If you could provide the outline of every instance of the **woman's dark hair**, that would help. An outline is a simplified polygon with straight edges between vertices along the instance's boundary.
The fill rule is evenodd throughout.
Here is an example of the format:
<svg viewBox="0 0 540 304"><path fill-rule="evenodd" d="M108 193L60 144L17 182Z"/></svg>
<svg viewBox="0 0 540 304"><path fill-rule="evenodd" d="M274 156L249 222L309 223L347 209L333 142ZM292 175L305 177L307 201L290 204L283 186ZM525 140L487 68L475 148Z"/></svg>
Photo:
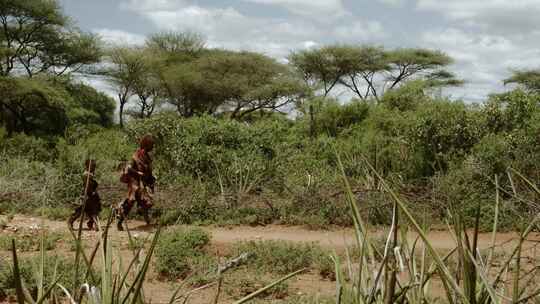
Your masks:
<svg viewBox="0 0 540 304"><path fill-rule="evenodd" d="M154 139L151 134L146 134L148 135L145 135L140 139L139 146L146 151L150 151L153 149L154 143Z"/></svg>

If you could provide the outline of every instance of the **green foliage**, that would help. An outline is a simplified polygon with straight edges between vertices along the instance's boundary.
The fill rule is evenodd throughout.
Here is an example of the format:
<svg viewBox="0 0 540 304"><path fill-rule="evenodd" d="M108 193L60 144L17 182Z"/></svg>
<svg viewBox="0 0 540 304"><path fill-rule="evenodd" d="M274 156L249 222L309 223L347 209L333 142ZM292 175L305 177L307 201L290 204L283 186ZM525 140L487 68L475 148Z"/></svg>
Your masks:
<svg viewBox="0 0 540 304"><path fill-rule="evenodd" d="M360 99L365 101L371 98L378 100L384 95L385 89L390 90L397 88L402 84L414 79L422 79L432 87L437 87L462 84L462 82L444 68L452 63L452 59L447 55L439 51L419 48L386 50L382 48L359 45L340 45L336 44L292 53L289 57L289 61L303 77L309 83L316 89L322 89L325 98L340 83L352 91Z"/></svg>
<svg viewBox="0 0 540 304"><path fill-rule="evenodd" d="M236 182L246 174L255 174L252 178L263 183L262 177L272 170L271 164L274 144L278 139L281 130L285 130L285 125L275 122L271 123L259 122L252 126L247 126L242 123L230 120L222 120L206 116L189 119L184 119L170 114L156 116L150 119L142 121L137 121L129 125L128 132L132 138L139 138L142 134L151 133L158 139L155 157L159 162L155 164L157 172L171 176L180 176L185 175L202 178L208 177L216 182L219 174L227 186L245 187ZM232 166L237 166L234 170Z"/></svg>
<svg viewBox="0 0 540 304"><path fill-rule="evenodd" d="M38 136L51 136L63 134L67 127L78 124L95 124L109 127L112 123L112 115L114 111L114 104L111 99L89 87L81 84L72 83L67 79L57 79L50 77L43 76L34 78L14 77L0 77L0 89L4 92L2 101L0 103L0 123L4 124L9 134L16 132L22 132Z"/></svg>
<svg viewBox="0 0 540 304"><path fill-rule="evenodd" d="M246 271L238 271L233 274L227 276L225 280L225 292L229 295L235 298L242 298L272 283L270 279L254 273L251 271L244 270ZM266 291L257 297L259 299L286 299L289 295L289 285L286 283L281 283L276 286Z"/></svg>
<svg viewBox="0 0 540 304"><path fill-rule="evenodd" d="M332 263L330 259L329 254L316 244L304 243L295 243L283 241L251 241L239 243L233 251L237 253L248 252L254 254L254 258L250 259L248 266L251 265L261 271L266 273L285 274L304 268L312 268L317 269L322 276L330 278L333 274Z"/></svg>
<svg viewBox="0 0 540 304"><path fill-rule="evenodd" d="M202 268L211 267L212 260L205 251L210 241L210 234L199 228L191 228L189 229L177 229L164 232L158 243L156 250L156 268L157 272L171 280L184 278L191 273Z"/></svg>
<svg viewBox="0 0 540 304"><path fill-rule="evenodd" d="M314 132L314 134L326 134L335 137L346 131L350 128L360 123L367 118L369 114L370 106L368 103L358 100L352 100L349 102L342 105L336 100L319 98L313 100L306 106L308 110L304 110L305 114L302 118L303 122L309 130ZM310 106L313 110L313 123L311 120L311 115L309 111Z"/></svg>
<svg viewBox="0 0 540 304"><path fill-rule="evenodd" d="M169 63L160 73L168 101L175 106L181 116L189 117L197 114L214 113L220 107L226 107L231 109L231 117L238 118L255 111L272 110L278 109L303 96L307 90L301 82L293 76L286 66L273 59L261 54L246 52L237 52L222 50L206 50L202 52L196 52L191 60L186 60L178 64Z"/></svg>
<svg viewBox="0 0 540 304"><path fill-rule="evenodd" d="M68 92L77 104L79 108L71 110L74 112L70 115L70 125L96 125L104 127L111 127L113 124L113 116L115 109L115 101L111 98L103 93L99 92L92 87L81 83L77 83L67 81L65 85Z"/></svg>
<svg viewBox="0 0 540 304"><path fill-rule="evenodd" d="M60 172L47 163L26 160L21 158L4 158L2 160L3 166L0 166L0 200L5 211L10 210L15 212L32 211L41 206L62 203L58 194L63 186L61 180ZM48 176L44 180L43 176Z"/></svg>
<svg viewBox="0 0 540 304"><path fill-rule="evenodd" d="M348 226L352 224L351 218L348 214L348 209L341 199L332 196L333 193L327 189L320 189L315 187L311 187L301 192L296 193L291 199L290 203L282 207L281 212L281 221L285 224L305 225L309 228L314 229L326 229L330 226L334 225L343 226Z"/></svg>
<svg viewBox="0 0 540 304"><path fill-rule="evenodd" d="M467 160L459 167L453 168L446 174L435 179L435 192L440 201L437 205L433 207L440 216L446 218L448 207L456 216L460 216L466 225L470 227L474 224L475 213L477 208L480 207L481 214L480 227L481 231L488 231L493 228L494 212L493 206L495 199L494 175L483 175L476 165L472 160ZM513 230L518 223L516 210L511 206L511 202L500 205L499 224L499 229Z"/></svg>
<svg viewBox="0 0 540 304"><path fill-rule="evenodd" d="M27 134L45 135L54 134L61 134L68 124L69 120L68 112L70 108L73 108L73 101L67 92L51 78L45 77L23 78L25 77L0 77L0 91L4 92L0 110L0 121L4 124L9 133L16 132L23 132Z"/></svg>
<svg viewBox="0 0 540 304"><path fill-rule="evenodd" d="M532 69L528 70L517 70L512 72L512 76L504 80L504 84L512 83L517 84L526 90L530 92L534 92L538 93L540 90L540 70L536 69Z"/></svg>
<svg viewBox="0 0 540 304"><path fill-rule="evenodd" d="M487 101L481 112L484 120L484 123L490 132L496 133L501 132L507 132L516 129L524 129L531 120L533 116L539 113L540 96L536 93L528 93L522 90L518 89L506 93L491 95Z"/></svg>
<svg viewBox="0 0 540 304"><path fill-rule="evenodd" d="M64 205L60 205L60 206L41 207L37 209L34 211L34 215L39 216L45 217L45 218L53 220L62 221L67 220L72 213L73 212L72 208L68 208Z"/></svg>
<svg viewBox="0 0 540 304"><path fill-rule="evenodd" d="M58 283L64 286L70 286L75 274L74 262L71 258L67 258L55 255L45 256L44 273L43 281L45 289L49 288L52 283L54 282L53 277L60 278ZM38 278L40 259L36 256L28 258L24 258L19 261L19 265L24 282L26 287L34 298L36 298L38 291ZM10 263L0 263L0 300L4 297L15 295L15 279L12 266ZM61 296L61 292L57 290L56 294ZM81 279L84 279L84 273L81 273ZM2 293L4 291L4 296ZM96 282L88 282L92 283Z"/></svg>
<svg viewBox="0 0 540 304"><path fill-rule="evenodd" d="M0 150L3 155L11 158L16 157L25 156L32 161L47 161L52 160L56 152L54 148L54 143L46 141L46 140L26 135L23 133L19 133L7 138L1 139L2 147Z"/></svg>
<svg viewBox="0 0 540 304"><path fill-rule="evenodd" d="M16 237L17 241L17 247L20 251L24 252L39 251L41 244L41 235L34 233L31 234L19 235ZM59 233L52 232L54 233L43 233L43 239L44 249L48 251L55 249L58 241L63 240L66 235ZM14 237L14 235L8 234L4 234L0 236L0 251L7 251L11 250L11 241Z"/></svg>
<svg viewBox="0 0 540 304"><path fill-rule="evenodd" d="M426 162L430 162L432 167L437 170L444 170L448 167L448 162L453 159L469 152L482 136L484 131L478 121L479 116L477 111L460 102L454 102L442 100L425 105L418 110L414 117L414 123L411 136L414 141L413 144L421 149L423 156Z"/></svg>
<svg viewBox="0 0 540 304"><path fill-rule="evenodd" d="M380 102L385 105L390 109L397 109L401 111L411 111L415 110L420 106L430 101L425 91L427 86L427 83L423 81L411 81L396 89L388 91L383 97Z"/></svg>

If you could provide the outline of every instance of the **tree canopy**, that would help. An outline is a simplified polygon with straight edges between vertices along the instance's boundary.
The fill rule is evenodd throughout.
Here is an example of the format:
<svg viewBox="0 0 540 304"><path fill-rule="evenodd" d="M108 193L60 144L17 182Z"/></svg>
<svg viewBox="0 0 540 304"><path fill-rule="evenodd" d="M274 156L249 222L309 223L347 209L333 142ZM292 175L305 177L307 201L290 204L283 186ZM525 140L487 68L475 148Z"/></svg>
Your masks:
<svg viewBox="0 0 540 304"><path fill-rule="evenodd" d="M294 103L308 94L309 88L298 79L288 65L278 62L274 59L264 55L250 52L240 52L217 49L208 49L200 36L190 33L178 33L169 32L151 35L144 47L117 47L110 50L108 57L108 65L99 73L106 76L117 91L120 105L120 124L125 120L123 116L126 105L130 108L127 112L136 117L143 118L151 116L158 106L172 107L181 115L185 117L206 113L229 112L231 117L238 118L253 112L275 111Z"/></svg>
<svg viewBox="0 0 540 304"><path fill-rule="evenodd" d="M30 77L40 73L49 73L57 75L63 74L69 70L78 70L84 65L98 62L100 58L99 42L96 36L91 34L82 32L72 26L67 17L63 14L57 1L49 0L0 0L0 75L7 76L13 73L19 74L25 74Z"/></svg>
<svg viewBox="0 0 540 304"><path fill-rule="evenodd" d="M190 116L197 113L213 113L219 110L230 112L232 117L240 117L255 111L264 110L277 110L291 103L305 95L307 89L299 80L294 78L286 66L264 55L247 52L237 52L218 50L209 50L195 60L167 68L163 73L163 78L170 103L175 105L180 114Z"/></svg>
<svg viewBox="0 0 540 304"><path fill-rule="evenodd" d="M460 85L461 81L455 78L455 76L444 68L452 63L452 59L443 52L417 48L386 50L381 47L349 45L332 45L314 49L306 50L292 53L289 59L291 63L302 76L306 82L316 89L321 89L325 97L339 84L343 85L363 100L373 97L378 100L387 91L395 88L407 81L414 79L423 79L432 86Z"/></svg>
<svg viewBox="0 0 540 304"><path fill-rule="evenodd" d="M530 70L520 70L514 71L512 76L504 80L504 84L512 83L516 84L520 86L524 89L530 92L540 92L540 69L532 69Z"/></svg>
<svg viewBox="0 0 540 304"><path fill-rule="evenodd" d="M18 132L43 136L61 134L69 124L89 123L107 126L111 125L111 116L114 110L114 104L111 99L87 86L76 82L69 75L85 66L100 61L101 51L98 38L91 34L82 32L74 27L63 13L57 0L0 0L0 86L2 94L0 101L0 124L4 125L9 133Z"/></svg>

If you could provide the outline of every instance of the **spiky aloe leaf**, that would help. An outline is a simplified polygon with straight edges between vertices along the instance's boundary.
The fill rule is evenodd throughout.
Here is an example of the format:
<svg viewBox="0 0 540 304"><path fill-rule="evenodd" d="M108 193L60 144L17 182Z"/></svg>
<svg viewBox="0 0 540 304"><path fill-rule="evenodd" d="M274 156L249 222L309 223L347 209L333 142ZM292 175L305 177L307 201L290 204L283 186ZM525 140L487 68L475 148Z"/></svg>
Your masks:
<svg viewBox="0 0 540 304"><path fill-rule="evenodd" d="M161 230L161 226L158 227L147 255L145 259L141 268L136 276L134 283L131 286L125 298L122 302L122 304L126 304L125 303L132 292L134 295L131 301L131 304L136 304L141 294L143 284L150 264L151 258L155 249Z"/></svg>
<svg viewBox="0 0 540 304"><path fill-rule="evenodd" d="M17 256L15 240L13 238L12 241L12 246L13 268L15 284L16 291L17 301L19 304L23 304L25 296L24 297L23 285L20 270Z"/></svg>
<svg viewBox="0 0 540 304"><path fill-rule="evenodd" d="M447 292L447 298L450 303L454 303L454 302L450 293L450 289L456 294L457 294L463 303L470 304L462 289L459 286L442 260L429 240L426 234L408 209L404 202L400 198L391 188L375 169L367 162L366 163L377 177L379 179L384 190L388 192L396 203L414 229L419 234L438 268L442 282Z"/></svg>

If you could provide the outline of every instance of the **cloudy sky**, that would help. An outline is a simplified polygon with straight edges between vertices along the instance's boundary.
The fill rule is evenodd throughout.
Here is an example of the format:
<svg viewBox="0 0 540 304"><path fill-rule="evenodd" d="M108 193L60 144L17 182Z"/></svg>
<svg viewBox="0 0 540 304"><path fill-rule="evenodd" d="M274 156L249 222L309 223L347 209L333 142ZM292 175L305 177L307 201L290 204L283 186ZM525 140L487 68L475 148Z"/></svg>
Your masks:
<svg viewBox="0 0 540 304"><path fill-rule="evenodd" d="M487 94L505 90L501 80L509 76L510 70L529 67L540 67L540 0L230 0L226 1L212 0L60 0L67 14L73 17L81 29L100 34L107 42L143 43L145 35L162 30L190 30L202 33L207 38L209 46L257 51L281 59L294 50L337 42L381 45L389 48L400 47L425 47L443 50L456 60L451 69L467 82L465 87L447 92L452 97L474 102L483 100Z"/></svg>

